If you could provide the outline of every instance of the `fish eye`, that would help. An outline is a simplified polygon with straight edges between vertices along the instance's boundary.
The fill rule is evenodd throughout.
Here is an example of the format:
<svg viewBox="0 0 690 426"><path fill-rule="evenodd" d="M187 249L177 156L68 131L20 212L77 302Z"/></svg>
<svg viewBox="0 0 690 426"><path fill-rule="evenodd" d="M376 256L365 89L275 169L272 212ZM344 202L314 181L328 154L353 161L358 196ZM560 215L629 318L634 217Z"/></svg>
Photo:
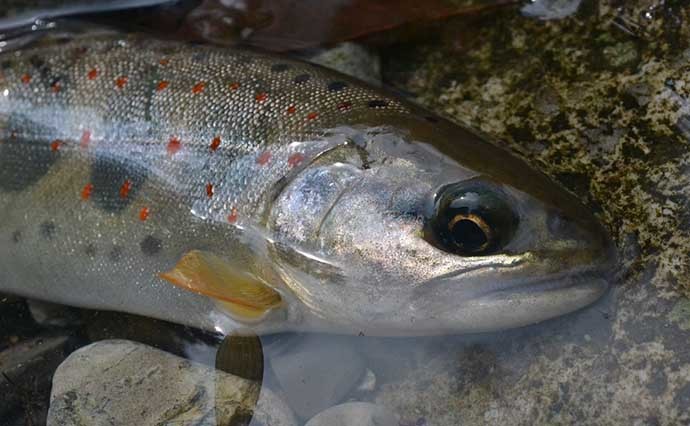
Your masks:
<svg viewBox="0 0 690 426"><path fill-rule="evenodd" d="M507 201L507 197L499 191L476 184L470 185L462 183L445 186L439 191L435 202L432 216L427 220L424 234L427 241L445 251L456 254L468 256L486 255L496 252L509 243L518 225L517 216Z"/></svg>

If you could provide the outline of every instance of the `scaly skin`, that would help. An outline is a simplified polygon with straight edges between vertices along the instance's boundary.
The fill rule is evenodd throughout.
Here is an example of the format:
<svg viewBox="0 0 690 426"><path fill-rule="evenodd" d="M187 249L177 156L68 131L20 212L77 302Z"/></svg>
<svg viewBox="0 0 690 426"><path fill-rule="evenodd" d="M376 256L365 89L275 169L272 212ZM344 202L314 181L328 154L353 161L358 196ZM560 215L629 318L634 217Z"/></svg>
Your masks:
<svg viewBox="0 0 690 426"><path fill-rule="evenodd" d="M378 334L425 334L489 330L522 325L575 309L597 298L605 286L598 281L571 301L518 300L542 312L506 315L504 308L438 322L434 312L422 314L406 312L415 293L434 310L440 296L452 305L478 292L419 294L422 284L469 269L487 270L487 280L500 282L598 269L605 247L596 225L569 196L538 173L464 129L430 116L410 105L337 74L299 62L247 52L179 44L133 36L104 35L49 42L1 57L0 106L0 287L2 291L84 307L127 311L223 332L243 328L209 299L173 286L157 277L190 250L198 249L218 253L277 289L285 300L285 309L271 313L259 324L250 324L251 331L312 330ZM470 179L483 175L501 184L526 214L518 234L525 235L498 257L467 258L436 249L419 237L425 221L425 200L444 184ZM310 193L330 186L303 184L310 170L324 170L316 179L322 184L354 181L383 185L373 198L381 197L383 203L328 199L309 200ZM569 211L568 217L577 216L578 237L568 243L543 229L554 208ZM415 215L403 220L391 203L404 187L411 190ZM356 240L369 231L358 226L371 226L371 237L401 251L396 259L377 256L381 249ZM377 217L394 231L379 231L365 220ZM519 274L502 271L512 264L530 264ZM558 253L540 258L530 244L542 241L538 249ZM372 214L345 219L349 213L369 208ZM418 140L436 146L432 153L420 150ZM385 303L372 310L365 307L382 298ZM351 205L344 213L328 216L339 207ZM319 215L318 230L307 221ZM322 256L315 267L312 255ZM490 320L495 312L502 320Z"/></svg>

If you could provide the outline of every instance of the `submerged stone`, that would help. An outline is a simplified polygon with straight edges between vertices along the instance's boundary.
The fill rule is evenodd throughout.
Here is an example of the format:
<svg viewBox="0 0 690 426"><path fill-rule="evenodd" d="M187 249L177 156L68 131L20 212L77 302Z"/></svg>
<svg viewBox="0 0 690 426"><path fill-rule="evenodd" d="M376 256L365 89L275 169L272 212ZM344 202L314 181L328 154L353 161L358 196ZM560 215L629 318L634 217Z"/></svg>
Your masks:
<svg viewBox="0 0 690 426"><path fill-rule="evenodd" d="M307 422L305 426L400 426L398 420L394 414L384 407L369 403L361 402L350 402L332 407L320 413Z"/></svg>
<svg viewBox="0 0 690 426"><path fill-rule="evenodd" d="M321 411L339 403L362 382L366 374L364 361L352 344L344 344L342 339L337 336L314 335L308 335L286 348L284 352L273 355L270 359L272 369L280 385L284 391L286 399L297 415L306 419Z"/></svg>
<svg viewBox="0 0 690 426"><path fill-rule="evenodd" d="M187 426L200 425L223 425L250 419L257 424L276 426L296 426L296 422L290 409L271 391L252 382L135 342L120 340L109 340L91 344L71 354L59 367L55 373L47 424L51 426L74 426L100 424L135 425L183 424ZM258 404L254 405L258 393Z"/></svg>

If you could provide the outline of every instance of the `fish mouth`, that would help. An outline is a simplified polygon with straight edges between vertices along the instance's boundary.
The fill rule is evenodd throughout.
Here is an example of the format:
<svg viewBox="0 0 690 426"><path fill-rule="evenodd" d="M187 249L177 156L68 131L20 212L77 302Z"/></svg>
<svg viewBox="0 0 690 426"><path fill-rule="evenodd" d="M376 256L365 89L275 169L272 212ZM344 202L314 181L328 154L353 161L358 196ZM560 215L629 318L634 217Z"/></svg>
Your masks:
<svg viewBox="0 0 690 426"><path fill-rule="evenodd" d="M431 292L427 296L438 291L426 304L413 306L416 313L424 312L426 321L419 318L416 324L422 334L484 333L517 328L537 323L576 311L594 302L606 293L609 287L608 273L605 268L592 266L575 270L565 271L540 277L523 276L501 281L501 285L491 285L491 278L474 282L470 289L457 276L433 283L444 288L427 287ZM458 300L457 304L449 304L449 300Z"/></svg>
<svg viewBox="0 0 690 426"><path fill-rule="evenodd" d="M609 287L609 281L602 270L589 270L583 272L558 274L509 286L499 290L490 291L475 297L456 307L463 312L463 318L471 318L477 326L468 331L474 332L487 332L519 327L537 323L556 317L573 312L593 303L605 294Z"/></svg>

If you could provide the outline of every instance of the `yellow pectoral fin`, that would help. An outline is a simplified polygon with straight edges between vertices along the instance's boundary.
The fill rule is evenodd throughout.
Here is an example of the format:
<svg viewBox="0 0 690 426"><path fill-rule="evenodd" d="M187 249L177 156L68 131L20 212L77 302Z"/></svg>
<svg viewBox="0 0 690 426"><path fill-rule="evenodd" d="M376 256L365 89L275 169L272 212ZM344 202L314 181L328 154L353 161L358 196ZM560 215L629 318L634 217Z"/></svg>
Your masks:
<svg viewBox="0 0 690 426"><path fill-rule="evenodd" d="M184 289L216 299L222 306L239 319L250 321L259 319L269 311L281 305L282 301L280 294L256 278L246 273L240 272L225 260L211 253L198 250L194 250L185 254L171 271L160 274L160 277L171 283Z"/></svg>

